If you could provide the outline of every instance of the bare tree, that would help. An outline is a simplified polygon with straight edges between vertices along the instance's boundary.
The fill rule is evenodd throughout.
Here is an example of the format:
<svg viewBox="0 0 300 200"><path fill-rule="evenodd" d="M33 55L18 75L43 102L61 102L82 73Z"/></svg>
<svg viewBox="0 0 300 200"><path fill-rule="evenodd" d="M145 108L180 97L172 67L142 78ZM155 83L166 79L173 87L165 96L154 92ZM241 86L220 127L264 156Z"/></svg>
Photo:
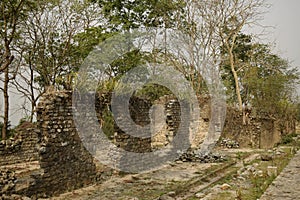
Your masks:
<svg viewBox="0 0 300 200"><path fill-rule="evenodd" d="M73 57L74 45L74 39L77 34L84 31L92 26L98 26L102 19L100 10L98 6L88 1L72 0L61 0L59 1L45 1L37 5L37 9L33 10L29 14L28 19L21 25L22 33L22 39L18 41L17 47L19 52L26 50L22 55L22 60L19 72L14 83L15 87L30 104L30 113L29 120L32 121L34 117L35 109L37 103L40 96L46 91L49 86L58 88L71 89L72 79L80 64L77 57Z"/></svg>
<svg viewBox="0 0 300 200"><path fill-rule="evenodd" d="M1 79L3 83L3 87L1 89L3 93L4 101L4 111L3 120L2 135L2 139L6 139L7 135L9 120L9 84L15 77L16 73L18 69L19 61L15 57L14 53L13 46L15 42L19 36L19 26L21 22L24 18L27 11L32 7L32 2L28 0L3 0L0 4L1 13L0 20L1 28L0 33L1 47L3 48L0 52L1 57L0 60L0 72L2 76Z"/></svg>
<svg viewBox="0 0 300 200"><path fill-rule="evenodd" d="M231 67L231 72L234 78L236 95L239 108L242 112L243 106L243 101L241 95L240 81L238 75L238 62L235 58L233 50L236 46L236 38L241 31L248 26L258 24L265 11L268 6L263 0L205 0L201 1L193 0L186 0L186 5L185 9L186 15L185 23L182 23L180 28L185 31L190 37L189 45L192 53L186 63L190 63L186 66L191 66L201 72L202 75L208 75L212 72L211 67L215 67L215 64L218 63L224 59L228 59ZM225 58L221 51L221 47L225 47L226 53Z"/></svg>

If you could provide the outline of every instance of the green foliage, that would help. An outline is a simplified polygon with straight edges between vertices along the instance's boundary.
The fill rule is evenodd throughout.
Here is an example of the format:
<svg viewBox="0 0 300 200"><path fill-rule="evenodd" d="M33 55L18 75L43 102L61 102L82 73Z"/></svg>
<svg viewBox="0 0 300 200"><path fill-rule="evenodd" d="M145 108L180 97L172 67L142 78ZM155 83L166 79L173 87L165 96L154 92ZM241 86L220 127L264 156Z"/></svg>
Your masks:
<svg viewBox="0 0 300 200"><path fill-rule="evenodd" d="M243 76L246 69L243 68L245 68L244 64L249 62L251 58L249 57L251 57L250 53L253 45L251 36L241 33L239 33L236 39L236 44L234 45L233 52L235 61L234 61L239 69L237 74L241 77ZM228 57L228 53L225 47L226 46L221 46L221 53L224 57L224 61L221 64L221 69L222 73L221 75L223 82L226 87L227 93L227 98L228 96L230 101L234 101L236 99L235 84L234 77L232 73L230 63ZM240 92L243 93L243 91Z"/></svg>
<svg viewBox="0 0 300 200"><path fill-rule="evenodd" d="M156 84L145 84L138 92L137 90L136 96L140 97L144 99L148 99L152 102L159 99L161 97L165 95L172 95L172 92L167 88L163 86Z"/></svg>
<svg viewBox="0 0 300 200"><path fill-rule="evenodd" d="M103 11L105 17L108 19L111 30L128 30L142 26L151 27L156 27L164 25L165 26L170 27L178 20L174 20L177 18L178 14L183 12L182 8L184 3L180 0L137 0L133 1L129 0L91 0L94 2L98 2Z"/></svg>
<svg viewBox="0 0 300 200"><path fill-rule="evenodd" d="M295 83L299 81L299 73L297 69L290 66L288 61L273 53L272 53L270 45L254 43L251 36L241 33L240 32L236 39L236 44L233 50L235 64L240 86L242 99L256 110L258 115L264 117L272 117L278 119L286 119L290 117L291 119L296 117L295 100ZM221 64L222 74L222 78L226 87L227 91L228 100L234 103L236 98L234 77L231 70L227 53L225 47L221 47L221 52L225 60Z"/></svg>
<svg viewBox="0 0 300 200"><path fill-rule="evenodd" d="M107 139L112 139L114 135L114 119L111 112L109 110L105 109L102 114L101 119L102 117L102 124L103 122L102 127L103 133L109 138Z"/></svg>
<svg viewBox="0 0 300 200"><path fill-rule="evenodd" d="M111 32L107 32L106 28L101 26L97 26L99 27L91 27L86 29L82 32L75 35L74 38L74 44L72 44L71 52L71 56L74 58L77 68L82 62L94 48L97 45L101 42L105 41L107 38L111 37L116 33Z"/></svg>
<svg viewBox="0 0 300 200"><path fill-rule="evenodd" d="M295 101L294 96L295 90L294 85L299 79L298 73L296 69L290 67L287 61L274 54L272 54L270 48L266 45L256 44L253 48L253 58L254 62L252 66L246 71L244 76L243 83L247 91L249 100L252 104L259 112L262 115L268 116L272 116L276 118L284 118L290 116L295 116L294 101Z"/></svg>
<svg viewBox="0 0 300 200"><path fill-rule="evenodd" d="M285 145L290 144L295 142L296 141L292 138L297 137L297 134L295 133L292 134L288 134L283 136L280 142L280 144L284 144Z"/></svg>
<svg viewBox="0 0 300 200"><path fill-rule="evenodd" d="M296 117L297 121L300 121L300 103L297 103L295 106L296 113Z"/></svg>
<svg viewBox="0 0 300 200"><path fill-rule="evenodd" d="M110 65L110 69L108 73L109 73L110 77L115 77L116 80L120 79L125 73L134 68L144 63L144 61L143 54L137 49L125 53L125 54L121 56L117 59L113 61Z"/></svg>

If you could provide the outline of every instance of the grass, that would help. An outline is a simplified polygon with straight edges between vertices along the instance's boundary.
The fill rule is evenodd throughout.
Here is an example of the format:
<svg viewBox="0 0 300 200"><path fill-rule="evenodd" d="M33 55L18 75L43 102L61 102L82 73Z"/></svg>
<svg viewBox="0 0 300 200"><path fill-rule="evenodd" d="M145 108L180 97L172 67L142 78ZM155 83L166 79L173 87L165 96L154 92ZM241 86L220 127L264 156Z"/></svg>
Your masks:
<svg viewBox="0 0 300 200"><path fill-rule="evenodd" d="M219 190L214 194L212 194L214 200L238 199L247 200L255 200L260 198L260 197L272 182L275 178L275 176L267 176L267 167L271 165L278 167L278 175L283 170L293 156L290 145L286 148L280 148L285 152L280 155L277 155L273 160L267 161L262 161L258 158L245 165L252 165L257 162L256 170L262 170L263 174L261 177L252 175L244 181L240 182L236 182L236 171L240 168L229 167L228 169L233 170L231 172L215 183L211 185L206 189L199 191L204 193L211 192L210 189L214 186L226 183L232 187L226 190ZM212 165L210 168L203 171L196 172L197 177L188 181L172 181L161 183L155 181L151 181L143 183L139 182L135 182L123 188L122 195L125 199L128 197L136 197L141 200L148 200L157 198L172 191L178 194L183 194L195 186L203 184L207 181L209 181L211 177L218 176L223 172L222 168L227 165L237 160L241 161L246 157L254 153L244 153L242 152L237 154L235 158L218 165ZM191 200L195 200L200 198L193 196L188 199Z"/></svg>
<svg viewBox="0 0 300 200"><path fill-rule="evenodd" d="M288 150L284 155L276 157L271 161L255 161L260 165L256 168L263 171L263 175L262 177L256 176L250 176L250 180L249 181L252 187L242 188L240 194L240 199L247 200L255 200L260 198L260 197L265 191L268 187L273 181L276 177L274 175L270 176L267 175L267 167L273 165L273 166L277 166L278 174L280 173L289 162L293 155Z"/></svg>
<svg viewBox="0 0 300 200"><path fill-rule="evenodd" d="M221 191L213 195L213 199L216 200L226 199L255 200L259 199L261 196L276 177L267 175L267 166L277 166L278 174L283 170L293 156L293 153L291 152L291 148L283 148L284 153L276 157L272 160L268 161L262 161L259 159L254 160L246 165L252 165L257 162L258 166L255 168L258 170L262 170L264 175L260 176L254 176L252 173L249 178L244 181L240 184L234 179L236 176L236 172L238 168L234 172L229 174L217 182L213 184L210 188L216 185L221 185L226 183L232 186L229 190ZM240 160L246 157L244 153L239 153L236 157ZM195 196L189 199L190 200L197 199ZM205 192L210 192L209 190Z"/></svg>

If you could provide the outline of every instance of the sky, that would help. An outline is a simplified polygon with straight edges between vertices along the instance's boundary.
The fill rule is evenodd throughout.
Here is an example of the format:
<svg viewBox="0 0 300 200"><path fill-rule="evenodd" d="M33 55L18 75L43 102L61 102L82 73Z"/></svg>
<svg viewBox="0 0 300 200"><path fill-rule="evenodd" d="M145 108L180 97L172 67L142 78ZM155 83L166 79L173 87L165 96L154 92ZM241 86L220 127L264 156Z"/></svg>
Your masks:
<svg viewBox="0 0 300 200"><path fill-rule="evenodd" d="M267 28L266 35L261 37L267 42L275 42L274 53L278 53L281 56L289 60L292 66L299 67L300 71L300 0L266 0L266 2L272 5L270 12L265 14L265 17L261 23L266 26L270 26L270 28Z"/></svg>
<svg viewBox="0 0 300 200"><path fill-rule="evenodd" d="M268 27L265 32L261 39L263 43L275 43L273 52L289 60L292 66L299 67L300 71L300 0L266 0L266 2L272 5L269 12L265 14L264 19L260 23L260 24ZM13 125L18 125L20 118L20 113L15 111L20 107L21 101L16 100L16 98L11 98L10 104L12 109L10 119ZM262 31L262 28L255 27L252 31L258 33ZM1 98L0 103L2 107L3 101ZM299 95L300 93L300 87L299 89Z"/></svg>

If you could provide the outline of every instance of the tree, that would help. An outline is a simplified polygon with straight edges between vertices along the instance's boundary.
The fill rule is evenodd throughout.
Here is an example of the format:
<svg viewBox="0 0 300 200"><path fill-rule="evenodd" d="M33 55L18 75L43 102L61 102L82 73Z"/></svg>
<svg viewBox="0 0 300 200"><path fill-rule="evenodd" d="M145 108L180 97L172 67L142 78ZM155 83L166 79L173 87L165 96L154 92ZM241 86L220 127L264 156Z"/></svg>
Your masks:
<svg viewBox="0 0 300 200"><path fill-rule="evenodd" d="M36 105L39 98L49 87L53 87L57 89L72 89L72 80L84 57L83 52L77 49L76 40L77 35L83 33L91 27L99 24L102 20L99 8L94 4L87 1L82 1L78 0L74 1L69 0L65 1L61 0L57 1L49 1L39 2L35 9L30 11L28 14L27 20L20 24L20 29L22 29L22 38L19 38L16 46L19 52L22 52L20 69L14 84L15 87L30 104L30 121L33 120Z"/></svg>
<svg viewBox="0 0 300 200"><path fill-rule="evenodd" d="M3 88L0 89L3 91L4 97L4 113L2 131L2 139L6 139L9 123L9 84L11 80L13 80L18 69L18 61L15 60L14 50L13 45L19 36L19 26L21 22L27 14L28 10L32 9L34 5L33 1L25 0L3 0L0 4L1 13L0 20L1 28L0 35L1 43L1 47L3 47L3 51L0 52L1 56L0 65L1 63L0 73L4 74L3 84Z"/></svg>
<svg viewBox="0 0 300 200"><path fill-rule="evenodd" d="M110 25L109 29L110 28L116 31L128 30L140 27L157 27L161 26L170 27L175 25L173 24L178 22L178 17L185 2L181 0L139 0L135 1L127 0L119 1L121 0L94 0L94 2L98 2L103 11L105 17L107 18Z"/></svg>
<svg viewBox="0 0 300 200"><path fill-rule="evenodd" d="M242 84L246 94L248 100L257 111L260 116L265 117L282 120L288 120L296 117L295 100L296 88L296 84L299 80L299 72L297 68L291 67L288 61L271 52L271 49L269 45L254 43L248 53L249 57L249 62L250 67L246 70L244 72Z"/></svg>
<svg viewBox="0 0 300 200"><path fill-rule="evenodd" d="M254 42L252 36L241 33L236 36L235 46L232 50L237 76L239 78L240 94L245 103L251 105L255 111L259 116L275 119L280 119L283 121L290 121L292 116L295 116L294 108L295 100L295 84L299 79L299 74L297 69L290 66L288 61L273 53L270 45L257 43ZM231 73L231 62L227 54L227 48L225 47L222 51L226 59L222 63L222 76L227 88L229 94L235 94L235 80Z"/></svg>

